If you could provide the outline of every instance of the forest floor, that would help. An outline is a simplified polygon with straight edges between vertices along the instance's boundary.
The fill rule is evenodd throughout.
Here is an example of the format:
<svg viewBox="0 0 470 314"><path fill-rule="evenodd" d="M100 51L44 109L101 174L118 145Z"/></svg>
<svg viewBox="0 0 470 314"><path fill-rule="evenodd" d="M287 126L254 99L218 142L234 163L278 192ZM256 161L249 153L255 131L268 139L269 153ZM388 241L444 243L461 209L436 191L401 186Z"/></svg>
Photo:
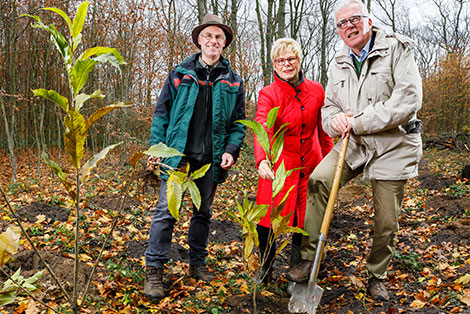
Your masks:
<svg viewBox="0 0 470 314"><path fill-rule="evenodd" d="M376 303L366 293L367 278L366 263L372 237L373 213L372 193L369 182L357 178L341 189L328 235L327 276L317 284L325 289L317 313L470 313L470 184L461 175L463 166L470 163L470 153L451 149L430 148L425 151L420 167L420 175L406 184L406 196L400 219L400 228L395 254L389 269L387 285L391 294L390 301ZM129 199L125 202L123 213L111 240L107 245L82 313L253 313L252 281L243 268L241 228L226 215L227 208L236 208L235 199L256 195L256 176L252 150L245 147L238 163L230 173L228 181L219 187L213 206L213 220L209 241L207 264L216 277L211 283L197 281L188 276L187 232L191 216L185 199L180 219L175 225L170 260L165 271L164 286L167 297L154 304L143 296L144 256L150 223L158 194L158 180L142 171L139 178L132 186ZM74 224L71 205L57 180L50 178L50 171L42 167L37 177L36 162L32 159L18 163L18 183L9 184L9 169L1 168L0 183L7 191L11 203L23 221L30 235L67 290L71 293L73 280L73 236ZM121 166L112 159L99 165L97 171L83 187L84 204L82 214L79 287L83 287L106 234L110 231L112 220L119 205L118 194L128 179L129 165ZM259 289L256 300L258 313L286 314L289 298L285 274L288 270L289 246L275 259L275 280ZM11 274L21 267L21 274L26 278L44 268L26 241L22 240L20 251L2 269ZM71 313L66 306L64 296L46 271L37 282L36 296L61 313ZM20 293L15 302L0 309L0 313L47 313L42 305ZM14 223L3 198L0 202L0 233ZM0 155L1 165L9 165L7 155ZM0 291L7 278L0 272Z"/></svg>

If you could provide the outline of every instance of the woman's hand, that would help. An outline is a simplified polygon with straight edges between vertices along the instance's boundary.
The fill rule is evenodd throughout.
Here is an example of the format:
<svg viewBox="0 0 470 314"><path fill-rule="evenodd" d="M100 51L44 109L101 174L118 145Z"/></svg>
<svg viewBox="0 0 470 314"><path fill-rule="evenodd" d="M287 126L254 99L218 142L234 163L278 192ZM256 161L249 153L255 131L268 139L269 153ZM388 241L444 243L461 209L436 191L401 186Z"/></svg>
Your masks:
<svg viewBox="0 0 470 314"><path fill-rule="evenodd" d="M268 160L264 160L260 162L258 169L259 176L264 179L273 180L274 180L274 174L269 165L269 161Z"/></svg>

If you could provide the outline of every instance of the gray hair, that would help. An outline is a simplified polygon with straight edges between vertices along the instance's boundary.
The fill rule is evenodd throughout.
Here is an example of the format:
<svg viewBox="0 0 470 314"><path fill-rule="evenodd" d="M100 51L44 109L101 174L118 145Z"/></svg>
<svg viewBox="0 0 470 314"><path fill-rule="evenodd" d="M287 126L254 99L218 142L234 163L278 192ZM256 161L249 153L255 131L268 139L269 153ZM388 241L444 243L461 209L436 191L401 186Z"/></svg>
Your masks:
<svg viewBox="0 0 470 314"><path fill-rule="evenodd" d="M362 15L368 16L370 15L366 6L362 1L356 0L341 0L338 5L335 7L334 14L335 23L339 21L336 21L336 16L339 10L340 11L342 9L351 5L354 4L358 5L360 9Z"/></svg>
<svg viewBox="0 0 470 314"><path fill-rule="evenodd" d="M270 55L273 64L276 58L281 52L286 51L293 52L298 59L300 64L302 60L302 57L301 48L298 42L291 38L280 38L274 42L271 50Z"/></svg>

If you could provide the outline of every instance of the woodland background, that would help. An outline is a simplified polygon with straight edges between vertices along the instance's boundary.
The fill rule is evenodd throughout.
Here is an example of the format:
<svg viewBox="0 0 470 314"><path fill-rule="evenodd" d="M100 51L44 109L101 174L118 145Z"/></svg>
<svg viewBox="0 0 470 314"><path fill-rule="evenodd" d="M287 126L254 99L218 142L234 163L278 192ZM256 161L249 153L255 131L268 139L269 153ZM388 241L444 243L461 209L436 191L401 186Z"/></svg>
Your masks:
<svg viewBox="0 0 470 314"><path fill-rule="evenodd" d="M223 52L245 81L248 118L256 111L256 100L259 89L270 83L272 70L269 54L272 43L277 38L288 36L301 42L304 58L302 66L308 78L317 80L326 86L328 65L340 46L331 15L337 0L257 0L253 1L241 0L91 0L90 12L86 22L82 47L105 46L117 48L128 64L123 69L122 78L114 68L103 67L92 73L88 82L88 91L98 87L107 95L106 102L111 104L117 101L134 102L132 108L115 112L96 125L87 143L90 152L95 152L111 143L123 141L119 149L124 159L130 147L147 144L151 119L157 98L168 72L197 50L190 40L191 29L198 24L207 11L222 16L235 32L234 43ZM64 22L59 16L38 8L54 6L73 13L81 1L69 0L2 0L0 7L0 148L8 153L12 170L11 179L15 183L17 163L33 154L40 156L41 151L57 149L60 155L63 143L62 113L44 99L34 98L30 89L37 88L53 89L66 96L68 92L60 58L48 41L48 34L31 28L29 19L20 15L25 13L39 15L47 23L54 23L59 29ZM424 123L423 136L452 135L468 131L470 111L470 2L466 0L435 0L416 2L400 0L366 0L375 24L389 31L397 31L414 39L418 44L416 56L424 82L424 103L419 115ZM21 154L22 149L29 150L30 154Z"/></svg>

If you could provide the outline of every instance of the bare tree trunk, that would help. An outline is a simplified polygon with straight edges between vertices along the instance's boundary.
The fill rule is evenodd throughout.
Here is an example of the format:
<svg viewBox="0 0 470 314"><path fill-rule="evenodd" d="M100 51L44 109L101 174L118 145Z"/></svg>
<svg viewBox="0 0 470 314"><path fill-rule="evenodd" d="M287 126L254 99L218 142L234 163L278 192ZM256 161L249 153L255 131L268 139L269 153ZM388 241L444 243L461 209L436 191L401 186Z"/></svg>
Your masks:
<svg viewBox="0 0 470 314"><path fill-rule="evenodd" d="M16 183L17 175L16 161L16 157L14 151L14 147L13 134L11 134L9 126L6 112L2 96L0 96L0 104L2 111L4 119L5 129L6 135L7 137L8 149L10 156L10 161L12 173L12 183Z"/></svg>
<svg viewBox="0 0 470 314"><path fill-rule="evenodd" d="M328 0L320 0L319 3L321 15L320 44L320 82L325 88L328 80L327 74L328 68L327 70L328 64L327 58L328 48L328 39L327 41L328 33L328 25L329 17L333 9L334 1Z"/></svg>
<svg viewBox="0 0 470 314"><path fill-rule="evenodd" d="M256 0L256 11L257 17L260 36L261 48L260 52L261 56L261 62L263 77L264 87L270 84L272 80L272 73L273 69L270 58L270 53L273 41L273 34L274 24L269 21L273 21L273 9L275 0L268 0L268 4L266 20L269 22L266 24L266 32L264 29L264 23L261 10L260 0Z"/></svg>
<svg viewBox="0 0 470 314"><path fill-rule="evenodd" d="M304 13L305 4L305 0L289 0L290 16L290 34L291 38L297 40L298 37L300 32L301 27L301 23L303 19Z"/></svg>
<svg viewBox="0 0 470 314"><path fill-rule="evenodd" d="M238 27L237 16L238 12L239 0L231 0L231 10L229 20L229 26L232 28L233 32L233 40L230 47L230 62L234 67L236 63L236 56L238 41Z"/></svg>
<svg viewBox="0 0 470 314"><path fill-rule="evenodd" d="M208 13L207 8L207 1L205 0L197 0L197 4L198 18L199 24L202 24L203 19L205 15L206 14Z"/></svg>
<svg viewBox="0 0 470 314"><path fill-rule="evenodd" d="M276 14L277 30L276 39L286 37L286 25L285 21L286 13L286 0L279 0L279 5L277 15Z"/></svg>

